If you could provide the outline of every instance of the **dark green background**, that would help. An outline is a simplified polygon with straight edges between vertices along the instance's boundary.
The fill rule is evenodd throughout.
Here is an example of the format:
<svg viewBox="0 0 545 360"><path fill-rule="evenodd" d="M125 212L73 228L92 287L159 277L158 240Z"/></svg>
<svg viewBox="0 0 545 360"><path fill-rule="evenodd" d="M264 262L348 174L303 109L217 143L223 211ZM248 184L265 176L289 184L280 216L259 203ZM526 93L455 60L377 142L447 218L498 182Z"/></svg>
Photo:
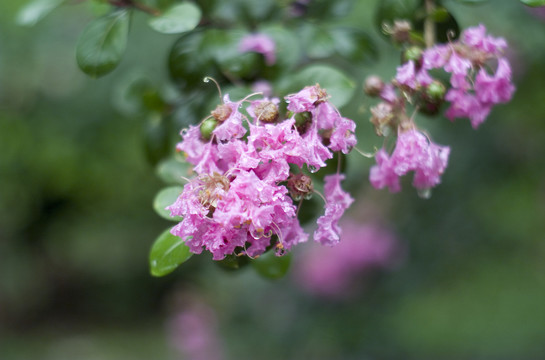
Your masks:
<svg viewBox="0 0 545 360"><path fill-rule="evenodd" d="M395 271L375 275L358 297L342 301L322 300L300 292L289 277L276 281L261 279L250 267L237 272L224 272L206 256L194 257L166 278L151 278L148 268L148 251L154 239L169 224L153 213L151 202L163 185L155 175L144 146L150 121L139 116L127 117L114 110L115 87L134 71L142 72L160 84L167 82L166 57L177 36L157 34L145 25L146 15L135 14L127 51L119 68L99 81L86 78L76 67L74 50L78 35L92 15L85 4L62 7L31 29L16 26L14 20L19 2L0 2L0 359L173 359L174 354L167 344L165 325L171 311L169 299L178 291L194 292L217 310L227 359L541 359L545 357L545 90L545 23L516 0L493 0L477 6L445 1L462 28L483 22L493 34L507 38L517 91L511 104L497 106L476 132L465 119L452 123L443 117L417 119L418 123L428 129L435 141L452 147L450 162L442 183L428 200L419 199L407 180L402 194L371 190L364 179L372 162L354 153L349 156L348 185L364 206L384 215L408 249L407 261ZM362 63L355 77L359 87L364 76L377 72L387 78L394 76L399 54L379 36L372 22L376 1L359 1L348 17L335 21L338 25L353 25L369 32L380 48L377 62ZM370 101L359 94L341 111L358 122L359 147L367 151L380 144L368 122ZM358 213L359 205L350 216L365 222L365 213Z"/></svg>

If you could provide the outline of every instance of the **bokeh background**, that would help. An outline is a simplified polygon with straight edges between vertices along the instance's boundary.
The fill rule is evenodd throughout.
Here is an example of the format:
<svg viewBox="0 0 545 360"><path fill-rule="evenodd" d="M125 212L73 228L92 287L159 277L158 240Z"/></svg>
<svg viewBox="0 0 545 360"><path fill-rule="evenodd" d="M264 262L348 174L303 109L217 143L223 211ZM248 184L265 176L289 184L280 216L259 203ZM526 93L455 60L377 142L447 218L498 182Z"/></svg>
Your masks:
<svg viewBox="0 0 545 360"><path fill-rule="evenodd" d="M187 348L216 348L205 359L545 359L545 42L545 14L513 0L495 0L476 5L444 1L462 28L483 22L492 34L508 39L517 90L511 104L497 106L477 132L464 119L452 123L443 117L418 119L438 143L451 146L451 159L443 180L430 199L420 199L407 180L400 195L371 189L365 180L372 161L354 153L348 157L348 186L358 200L348 217L358 224L378 224L396 237L399 250L395 264L379 269L363 269L341 296L327 296L307 290L297 282L296 265L286 277L273 281L260 277L250 268L227 272L205 256L195 256L168 277L154 278L149 275L148 252L155 238L170 223L156 215L151 206L155 193L163 187L153 167L153 144L150 150L150 119L125 115L116 104L116 88L135 72L146 74L159 84L168 84L166 57L177 36L156 34L147 26L145 14L134 14L128 50L118 70L99 80L88 79L75 65L74 50L78 35L97 10L86 3L61 7L34 27L20 27L14 22L20 1L0 1L0 359L198 359ZM336 21L340 25L355 26L367 31L376 44L377 60L363 63L355 79L360 87L364 77L375 72L387 79L393 77L400 55L379 34L373 21L377 1L359 0L352 11ZM370 101L359 92L342 111L358 123L359 148L370 151L380 143L368 122ZM301 263L313 245L307 244L294 251L293 264ZM174 122L172 133L175 139L179 124Z"/></svg>

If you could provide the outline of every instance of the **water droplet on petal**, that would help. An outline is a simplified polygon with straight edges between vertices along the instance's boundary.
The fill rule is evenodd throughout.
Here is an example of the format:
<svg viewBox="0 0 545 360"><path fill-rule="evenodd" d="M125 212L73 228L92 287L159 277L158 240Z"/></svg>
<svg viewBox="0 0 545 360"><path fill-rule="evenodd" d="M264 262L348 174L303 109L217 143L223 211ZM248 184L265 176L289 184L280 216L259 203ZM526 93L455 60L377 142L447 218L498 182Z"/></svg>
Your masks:
<svg viewBox="0 0 545 360"><path fill-rule="evenodd" d="M419 197L425 199L429 199L431 196L431 192L432 194L431 188L426 188L422 189L417 189L417 193Z"/></svg>
<svg viewBox="0 0 545 360"><path fill-rule="evenodd" d="M314 166L310 165L309 164L308 168L311 173L314 173L318 171L318 168Z"/></svg>

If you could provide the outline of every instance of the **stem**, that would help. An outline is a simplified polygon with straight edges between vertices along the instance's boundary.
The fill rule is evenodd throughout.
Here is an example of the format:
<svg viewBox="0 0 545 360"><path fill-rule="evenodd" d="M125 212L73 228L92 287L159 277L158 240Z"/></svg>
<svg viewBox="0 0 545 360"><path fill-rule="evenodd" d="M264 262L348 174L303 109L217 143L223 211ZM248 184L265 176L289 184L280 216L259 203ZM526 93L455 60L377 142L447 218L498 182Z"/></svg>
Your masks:
<svg viewBox="0 0 545 360"><path fill-rule="evenodd" d="M109 0L109 3L114 6L121 7L131 7L147 13L153 16L157 16L161 15L161 12L157 9L153 8L141 3L135 2L131 0Z"/></svg>
<svg viewBox="0 0 545 360"><path fill-rule="evenodd" d="M436 34L436 30L435 23L431 15L435 9L435 5L434 0L425 0L426 16L424 24L424 38L427 49L434 45Z"/></svg>
<svg viewBox="0 0 545 360"><path fill-rule="evenodd" d="M157 16L161 15L161 12L157 9L150 7L144 4L138 3L133 3L133 5L132 6L137 9L147 13L153 16Z"/></svg>

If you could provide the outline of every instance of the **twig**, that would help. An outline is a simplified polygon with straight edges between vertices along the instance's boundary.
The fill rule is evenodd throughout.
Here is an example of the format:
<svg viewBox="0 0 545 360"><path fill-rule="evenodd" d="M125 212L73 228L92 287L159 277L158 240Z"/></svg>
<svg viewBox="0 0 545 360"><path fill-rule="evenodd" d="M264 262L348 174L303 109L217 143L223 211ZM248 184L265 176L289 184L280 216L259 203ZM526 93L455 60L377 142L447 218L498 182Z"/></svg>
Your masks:
<svg viewBox="0 0 545 360"><path fill-rule="evenodd" d="M435 9L435 5L434 0L425 0L426 14L424 25L424 38L427 49L433 46L435 42L436 33L435 22L432 17L432 14Z"/></svg>

